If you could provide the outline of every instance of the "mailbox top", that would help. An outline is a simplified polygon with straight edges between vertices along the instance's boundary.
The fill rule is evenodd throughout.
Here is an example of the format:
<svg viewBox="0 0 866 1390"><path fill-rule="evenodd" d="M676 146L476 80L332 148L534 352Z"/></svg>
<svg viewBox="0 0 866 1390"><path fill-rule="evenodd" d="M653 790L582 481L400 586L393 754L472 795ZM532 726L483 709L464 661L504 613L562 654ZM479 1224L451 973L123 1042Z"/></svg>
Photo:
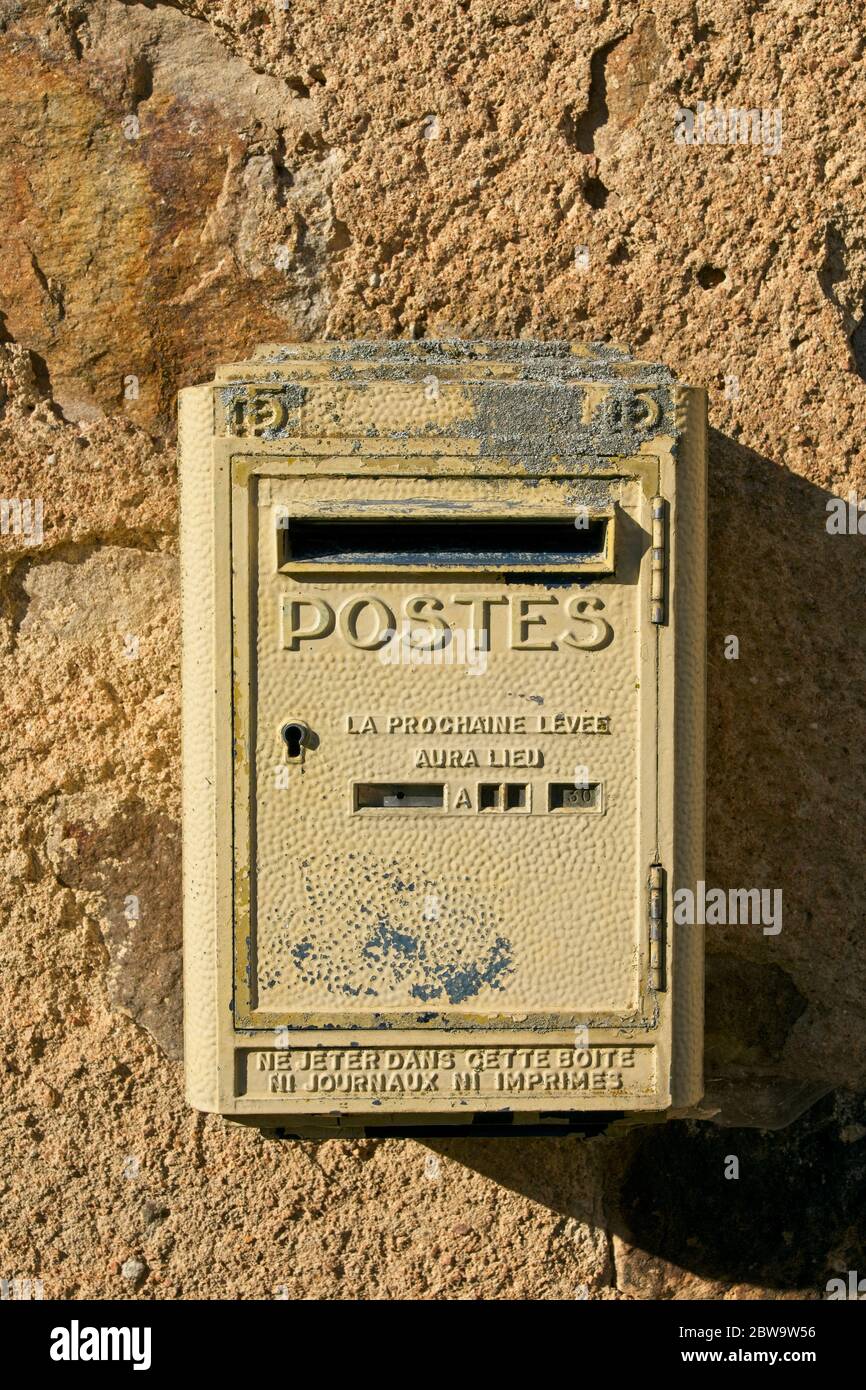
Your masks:
<svg viewBox="0 0 866 1390"><path fill-rule="evenodd" d="M274 442L291 438L298 453L309 451L303 441L353 437L366 452L383 443L397 444L410 453L414 442L423 442L424 448L485 458L511 456L530 472L576 456L598 460L642 452L675 453L696 392L678 383L668 367L632 358L625 349L602 343L464 340L356 341L261 346L251 359L218 367L214 382L217 405L217 433Z"/></svg>
<svg viewBox="0 0 866 1390"><path fill-rule="evenodd" d="M218 366L216 380L231 380L277 370L321 376L324 371L339 379L347 379L354 373L372 372L380 379L415 376L421 369L448 368L464 377L482 379L502 376L507 379L586 379L670 383L676 379L668 366L635 358L625 346L601 342L575 343L567 341L454 339L382 340L363 339L337 342L274 343L257 345L250 360Z"/></svg>
<svg viewBox="0 0 866 1390"><path fill-rule="evenodd" d="M483 359L498 358L518 360L530 357L546 357L552 359L594 356L631 357L630 349L624 345L605 342L600 340L584 343L563 339L538 340L525 338L503 339L422 338L418 339L367 339L325 340L295 343L266 343L257 345L253 352L254 357L270 357L274 355L319 356L331 357L365 355L375 358L387 357L411 360L439 354L458 357Z"/></svg>

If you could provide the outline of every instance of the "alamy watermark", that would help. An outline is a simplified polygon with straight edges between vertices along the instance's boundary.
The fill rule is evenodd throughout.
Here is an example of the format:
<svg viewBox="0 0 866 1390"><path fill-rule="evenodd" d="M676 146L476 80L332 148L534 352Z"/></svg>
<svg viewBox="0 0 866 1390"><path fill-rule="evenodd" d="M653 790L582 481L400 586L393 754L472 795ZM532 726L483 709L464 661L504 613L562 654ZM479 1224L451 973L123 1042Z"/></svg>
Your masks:
<svg viewBox="0 0 866 1390"><path fill-rule="evenodd" d="M28 1301L35 1300L39 1301L44 1299L44 1288L42 1279L29 1277L15 1277L11 1278L0 1278L0 1301Z"/></svg>
<svg viewBox="0 0 866 1390"><path fill-rule="evenodd" d="M466 666L468 675L480 675L486 673L489 638L487 630L436 628L429 630L415 626L411 620L405 620L399 630L388 629L387 639L378 651L378 659L383 665L398 666L424 666L439 667Z"/></svg>
<svg viewBox="0 0 866 1390"><path fill-rule="evenodd" d="M778 155L782 144L782 112L780 108L725 108L700 100L694 109L677 107L674 120L674 142L678 144L699 145L750 145L761 148L769 155Z"/></svg>
<svg viewBox="0 0 866 1390"><path fill-rule="evenodd" d="M846 1277L834 1277L828 1280L826 1286L827 1300L866 1301L866 1278L858 1278L858 1272L849 1270Z"/></svg>
<svg viewBox="0 0 866 1390"><path fill-rule="evenodd" d="M847 499L832 496L826 503L827 518L825 524L826 532L831 535L846 534L853 535L857 534L866 535L866 499L860 498L854 490L850 490Z"/></svg>
<svg viewBox="0 0 866 1390"><path fill-rule="evenodd" d="M673 896L673 920L676 925L762 925L763 935L774 936L782 931L782 889L707 888L704 881L697 881L696 889L680 888L675 890Z"/></svg>
<svg viewBox="0 0 866 1390"><path fill-rule="evenodd" d="M5 536L9 534L22 537L28 545L40 544L43 539L43 498L34 499L26 498L0 498L0 535Z"/></svg>
<svg viewBox="0 0 866 1390"><path fill-rule="evenodd" d="M151 1363L152 1329L148 1327L131 1326L82 1326L77 1319L72 1319L69 1326L58 1326L52 1329L49 1354L52 1361L130 1362L136 1371L150 1369Z"/></svg>

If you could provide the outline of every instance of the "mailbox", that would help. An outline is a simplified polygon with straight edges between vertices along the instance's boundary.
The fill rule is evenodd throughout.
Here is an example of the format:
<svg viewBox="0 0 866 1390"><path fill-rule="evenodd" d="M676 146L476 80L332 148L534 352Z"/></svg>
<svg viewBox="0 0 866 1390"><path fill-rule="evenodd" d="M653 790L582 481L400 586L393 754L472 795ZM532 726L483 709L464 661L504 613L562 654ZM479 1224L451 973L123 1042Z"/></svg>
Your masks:
<svg viewBox="0 0 866 1390"><path fill-rule="evenodd" d="M672 924L672 888L696 884L703 871L705 570L705 393L615 347L554 342L358 342L261 347L251 360L219 368L213 383L180 392L183 613L183 775L186 1065L192 1105L294 1134L587 1131L633 1112L680 1111L701 1097L703 948L699 927Z"/></svg>

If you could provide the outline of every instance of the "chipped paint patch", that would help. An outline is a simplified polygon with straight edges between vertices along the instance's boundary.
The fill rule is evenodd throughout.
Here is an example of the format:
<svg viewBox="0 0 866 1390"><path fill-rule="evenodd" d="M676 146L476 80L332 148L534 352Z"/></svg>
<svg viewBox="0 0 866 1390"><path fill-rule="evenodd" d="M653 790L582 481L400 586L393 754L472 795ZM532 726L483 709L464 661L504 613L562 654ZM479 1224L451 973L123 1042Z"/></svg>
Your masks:
<svg viewBox="0 0 866 1390"><path fill-rule="evenodd" d="M260 1004L276 1009L289 986L294 1003L303 1008L303 985L311 991L310 1002L321 1001L321 989L340 998L364 1000L379 1007L411 1007L413 1001L453 1006L505 993L515 970L514 950L504 926L502 905L484 901L470 882L443 883L421 866L348 853L312 857L287 870L285 900L305 905L284 918L279 928L269 931L260 954ZM431 900L436 902L435 914L428 911Z"/></svg>

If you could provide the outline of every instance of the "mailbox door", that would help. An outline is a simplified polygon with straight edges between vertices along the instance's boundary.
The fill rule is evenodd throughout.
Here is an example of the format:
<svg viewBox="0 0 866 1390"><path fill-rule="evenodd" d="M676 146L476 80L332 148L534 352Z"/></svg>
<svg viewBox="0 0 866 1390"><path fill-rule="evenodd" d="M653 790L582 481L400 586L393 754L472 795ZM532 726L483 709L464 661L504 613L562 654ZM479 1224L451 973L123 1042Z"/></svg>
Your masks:
<svg viewBox="0 0 866 1390"><path fill-rule="evenodd" d="M588 488L578 479L292 476L291 465L271 458L243 468L234 486L236 1026L243 1029L335 1030L470 1031L633 1027L652 1017L646 875L656 844L656 632L651 623L652 462Z"/></svg>

